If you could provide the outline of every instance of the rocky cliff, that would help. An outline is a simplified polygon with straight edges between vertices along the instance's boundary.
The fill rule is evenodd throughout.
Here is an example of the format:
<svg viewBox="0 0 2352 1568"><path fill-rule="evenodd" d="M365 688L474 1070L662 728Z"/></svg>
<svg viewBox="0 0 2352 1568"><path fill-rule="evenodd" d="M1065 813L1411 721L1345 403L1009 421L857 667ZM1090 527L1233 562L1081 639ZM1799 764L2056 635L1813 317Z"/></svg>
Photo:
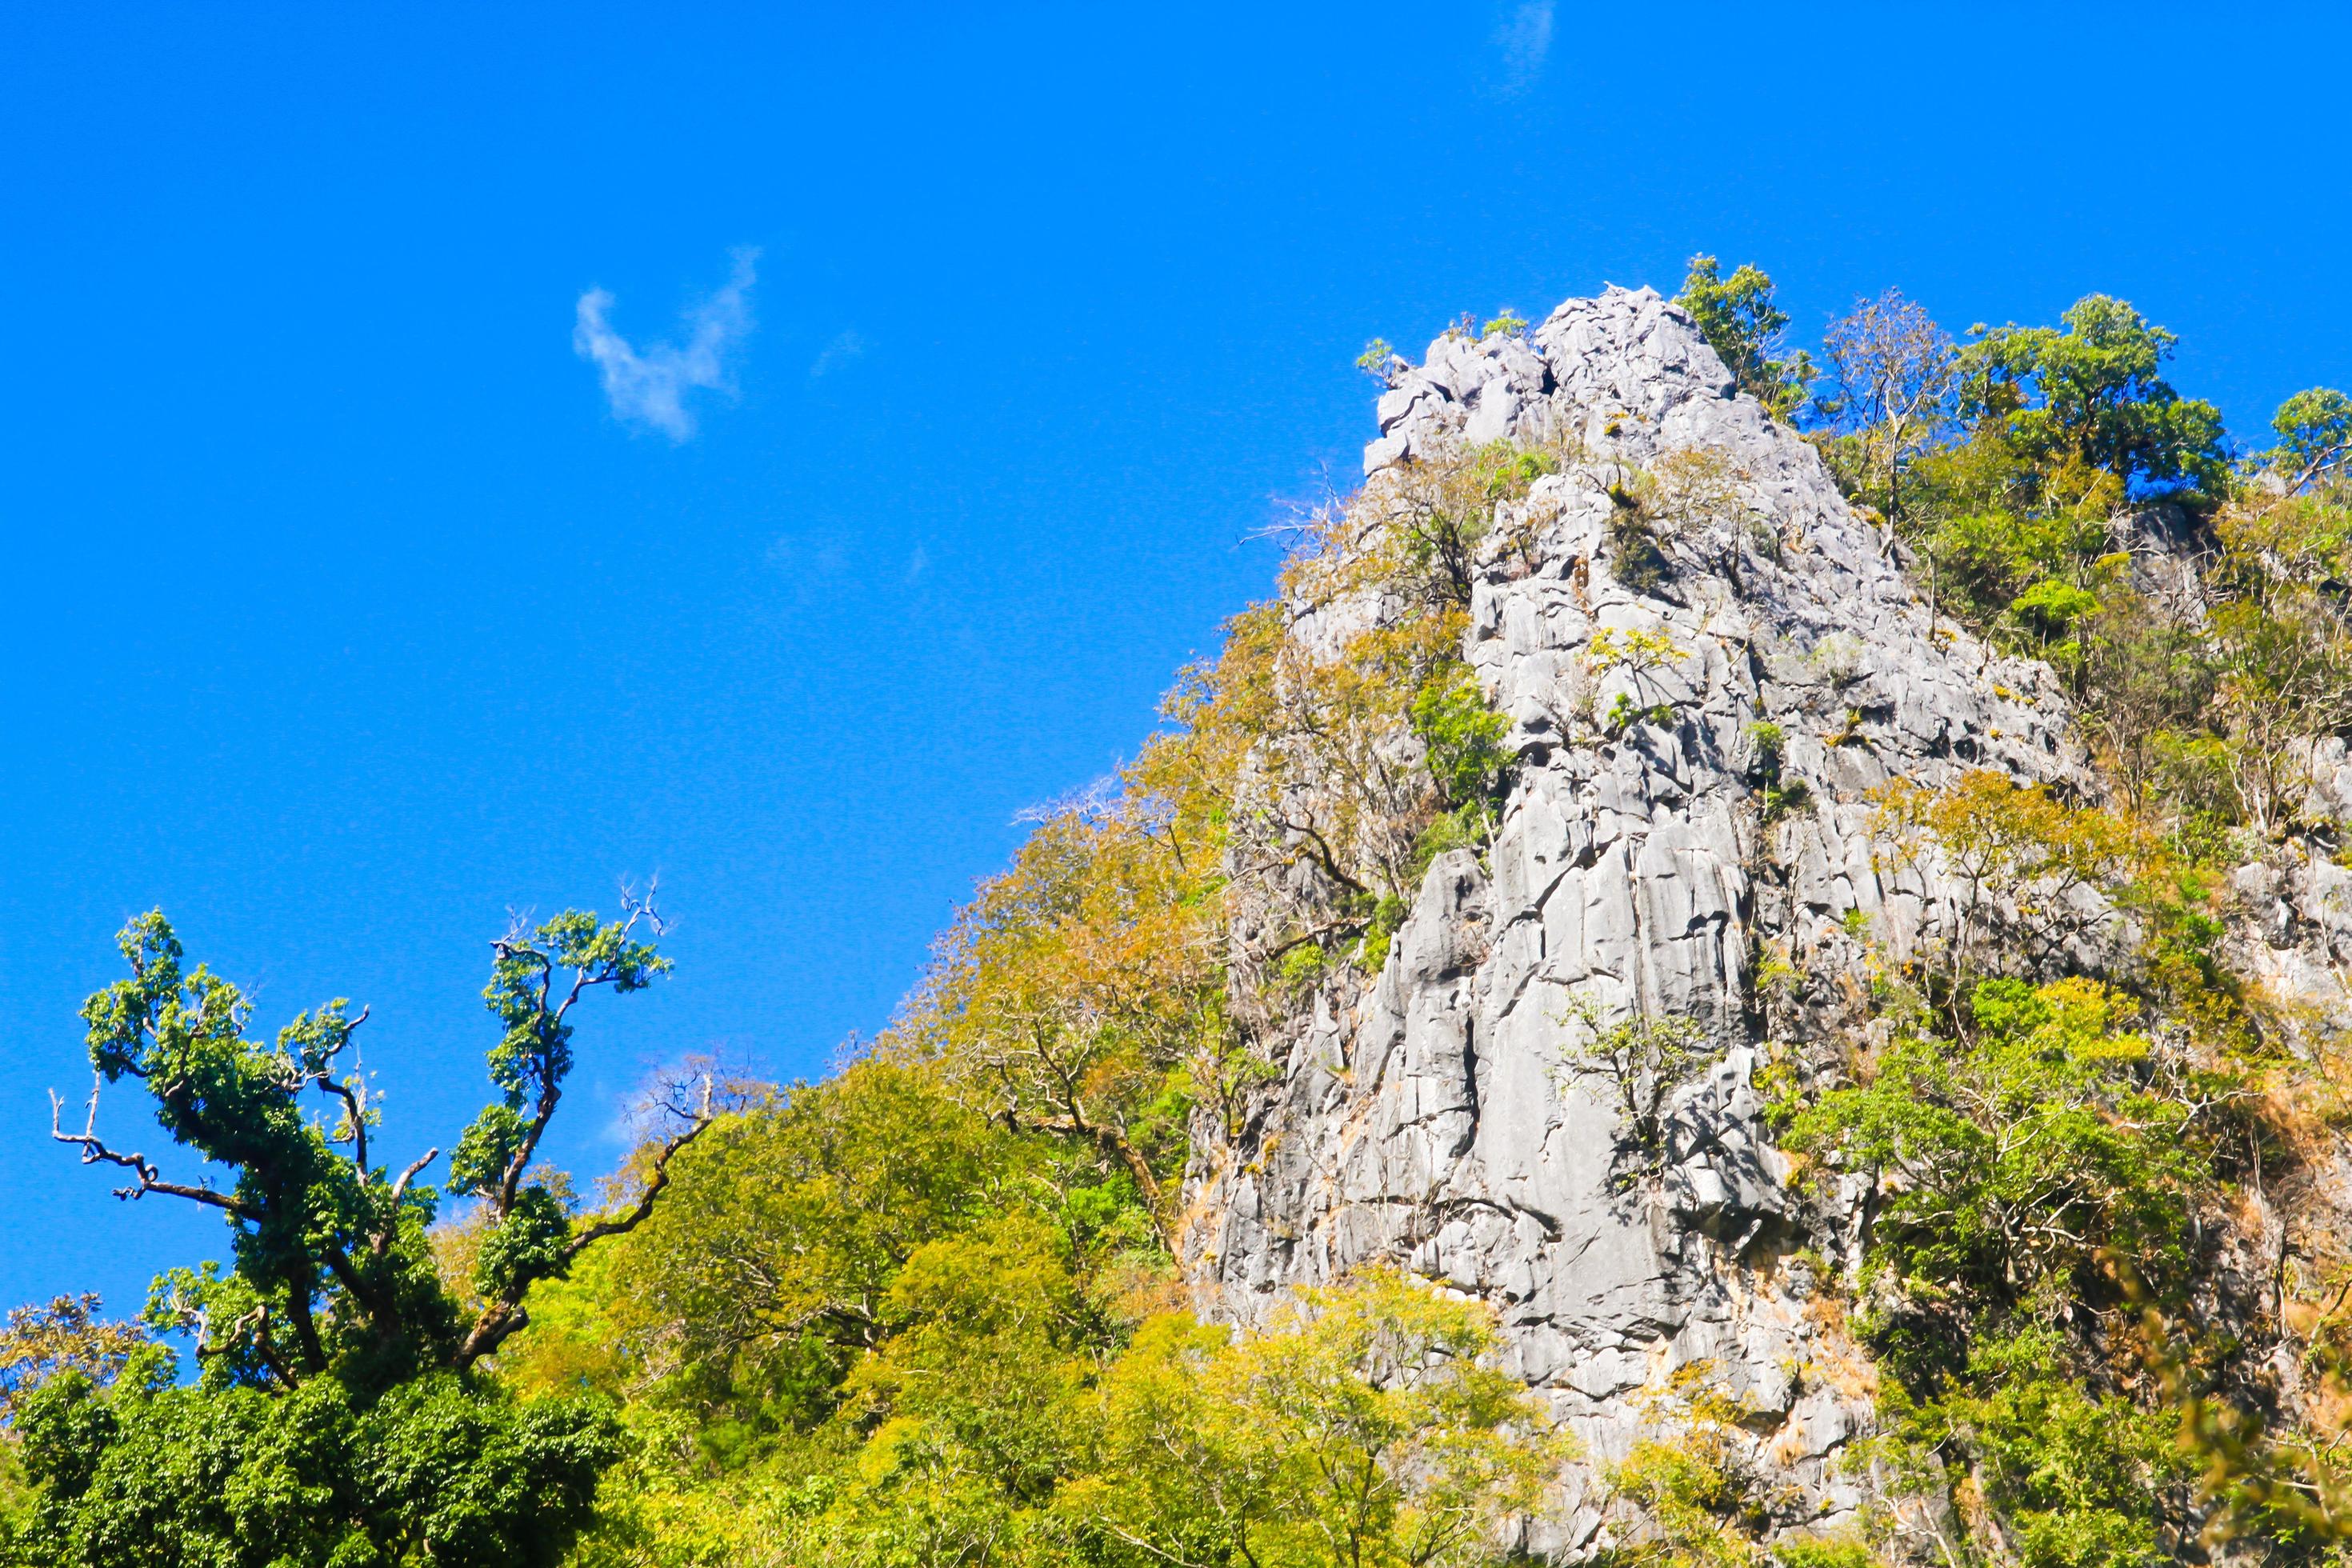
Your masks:
<svg viewBox="0 0 2352 1568"><path fill-rule="evenodd" d="M1738 1405L1749 1460L1775 1477L1779 1528L1832 1528L1859 1504L1858 1482L1834 1461L1870 1418L1870 1372L1818 1300L1814 1271L1855 1258L1865 1194L1799 1206L1762 1121L1755 1075L1779 1054L1861 1021L1874 956L1917 952L1949 931L1961 893L1933 868L1888 853L1871 795L1892 780L1938 787L1973 768L2087 789L2085 761L2046 669L2002 658L1930 614L1873 523L1848 509L1813 449L1742 394L1689 319L1654 292L1616 290L1564 304L1529 334L1443 338L1391 380L1355 514L1375 517L1414 460L1504 438L1562 455L1480 550L1465 652L1487 697L1508 717L1516 767L1489 847L1438 856L1377 974L1326 982L1284 1026L1278 1072L1238 1137L1215 1139L1195 1163L1188 1265L1223 1310L1246 1319L1279 1289L1384 1259L1488 1301L1501 1312L1517 1369L1601 1462L1623 1454L1683 1369ZM1655 1156L1644 1164L1590 1043L1610 1027L1676 1028L1706 1042L1699 1069L1671 1086ZM1654 568L1631 567L1622 521L1630 490L1677 469L1715 477L1714 494L1650 508L1663 521ZM1573 1551L1596 1536L1605 1511L1590 1479L1538 1547ZM1291 638L1330 638L1335 617L1378 618L1378 602L1287 605Z"/></svg>

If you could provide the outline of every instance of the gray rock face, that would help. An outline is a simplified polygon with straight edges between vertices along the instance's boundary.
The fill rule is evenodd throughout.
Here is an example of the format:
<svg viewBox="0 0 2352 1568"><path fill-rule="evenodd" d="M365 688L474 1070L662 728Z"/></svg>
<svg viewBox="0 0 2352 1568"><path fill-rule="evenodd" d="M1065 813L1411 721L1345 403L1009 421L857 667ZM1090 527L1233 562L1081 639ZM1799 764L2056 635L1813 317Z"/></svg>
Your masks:
<svg viewBox="0 0 2352 1568"><path fill-rule="evenodd" d="M2239 867L2232 877L2229 953L2236 972L2258 983L2277 999L2311 1011L2315 1024L2339 1030L2352 1027L2352 867L2319 852L2306 839L2263 847L2262 857ZM2330 737L2313 747L2308 814L2315 821L2352 824L2352 764L2342 739Z"/></svg>
<svg viewBox="0 0 2352 1568"><path fill-rule="evenodd" d="M1489 549L1474 592L1467 657L1512 729L1519 766L1489 853L1439 856L1376 978L1335 982L1295 1022L1282 1071L1241 1139L1206 1147L1193 1173L1189 1268L1221 1310L1248 1319L1280 1291L1384 1259L1491 1303L1502 1315L1516 1368L1606 1461L1643 1431L1644 1392L1694 1362L1748 1409L1755 1459L1802 1497L1783 1523L1832 1525L1860 1500L1831 1459L1870 1419L1867 1373L1817 1311L1800 1246L1856 1244L1837 1207L1801 1215L1752 1080L1774 1049L1755 975L1768 959L1797 1005L1834 1013L1857 1002L1869 977L1863 934L1900 956L1949 931L1959 891L1935 868L1890 854L1871 794L1895 779L1939 787L1973 767L2088 788L2084 759L2046 669L2001 658L1928 615L1872 526L1848 509L1813 450L1743 394L1685 316L1653 292L1615 290L1562 305L1528 338L1443 339L1381 399L1363 505L1378 506L1392 464L1504 437L1568 454L1510 518L1531 549ZM1710 1044L1709 1065L1672 1092L1647 1165L1580 1047L1596 1027L1632 1019L1689 1020ZM1610 485L1695 454L1728 479L1738 504L1688 519L1662 547L1672 571L1645 588L1622 581ZM1769 821L1759 805L1758 724L1780 727L1782 778L1806 786ZM1542 1549L1571 1552L1600 1528L1594 1506L1569 1507ZM1650 664L1606 656L1635 631L1671 646Z"/></svg>

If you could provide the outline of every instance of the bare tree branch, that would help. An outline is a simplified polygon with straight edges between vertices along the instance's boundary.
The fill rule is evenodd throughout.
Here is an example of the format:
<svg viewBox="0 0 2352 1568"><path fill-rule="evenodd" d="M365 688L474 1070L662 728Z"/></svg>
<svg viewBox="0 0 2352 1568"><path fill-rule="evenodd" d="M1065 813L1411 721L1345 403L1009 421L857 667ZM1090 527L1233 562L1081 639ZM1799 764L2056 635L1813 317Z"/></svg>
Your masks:
<svg viewBox="0 0 2352 1568"><path fill-rule="evenodd" d="M395 1206L414 1178L440 1155L440 1150L436 1146L427 1150L425 1153L404 1169L395 1181L391 1190L391 1195Z"/></svg>
<svg viewBox="0 0 2352 1568"><path fill-rule="evenodd" d="M595 1222L576 1233L563 1252L567 1263L598 1240L632 1231L649 1216L661 1193L669 1185L671 1159L702 1135L717 1120L711 1107L711 1086L706 1075L701 1105L684 1130L666 1142L656 1158L647 1182L635 1203L621 1215Z"/></svg>
<svg viewBox="0 0 2352 1568"><path fill-rule="evenodd" d="M1286 831L1300 835L1312 844L1315 858L1328 875L1358 895L1370 896L1368 889L1360 881L1340 868L1331 847L1320 831L1311 823L1293 822L1286 815L1272 817L1276 826Z"/></svg>
<svg viewBox="0 0 2352 1568"><path fill-rule="evenodd" d="M95 1082L87 1105L86 1128L79 1133L66 1133L61 1127L62 1099L51 1090L53 1140L80 1147L82 1163L106 1163L130 1170L137 1176L137 1185L114 1189L117 1198L134 1199L154 1193L181 1197L246 1218L252 1217L250 1207L236 1198L206 1186L191 1186L163 1180L158 1170L139 1152L121 1152L107 1146L94 1132L100 1085Z"/></svg>

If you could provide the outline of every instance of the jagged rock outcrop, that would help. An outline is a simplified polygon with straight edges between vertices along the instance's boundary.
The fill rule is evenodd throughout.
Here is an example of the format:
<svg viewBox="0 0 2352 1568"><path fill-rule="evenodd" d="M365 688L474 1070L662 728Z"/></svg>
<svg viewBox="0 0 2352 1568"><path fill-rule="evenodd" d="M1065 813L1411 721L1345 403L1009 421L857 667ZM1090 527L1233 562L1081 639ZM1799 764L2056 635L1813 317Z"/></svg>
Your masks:
<svg viewBox="0 0 2352 1568"><path fill-rule="evenodd" d="M1817 1305L1806 1247L1851 1262L1860 1215L1834 1203L1801 1211L1762 1115L1754 1073L1773 1049L1768 1016L1857 1017L1870 974L1863 935L1901 955L1948 932L1960 890L1886 850L1872 792L1898 778L1937 787L1974 767L2089 790L2084 757L2045 668L2002 658L1929 615L1874 528L1847 507L1812 448L1744 395L1686 316L1653 292L1616 290L1564 304L1528 337L1443 338L1381 397L1362 506L1377 507L1400 462L1505 437L1564 454L1515 511L1521 548L1487 551L1473 595L1467 658L1511 726L1517 769L1488 853L1439 856L1376 978L1333 982L1300 1007L1279 1073L1238 1140L1206 1146L1194 1171L1188 1265L1221 1310L1247 1318L1280 1289L1387 1259L1495 1305L1518 1370L1603 1461L1621 1455L1645 1425L1644 1392L1694 1362L1746 1410L1753 1460L1785 1486L1785 1527L1832 1527L1860 1500L1836 1453L1870 1419L1868 1373ZM1578 1032L1631 1018L1693 1020L1712 1045L1712 1067L1675 1091L1651 1167L1636 1168L1606 1089L1576 1056ZM1711 454L1738 505L1680 520L1663 577L1627 582L1620 511L1630 478L1685 453ZM1603 1522L1597 1490L1534 1546L1572 1554ZM1595 658L1595 637L1636 630L1665 639L1673 653L1648 663ZM1758 724L1777 726L1782 810L1765 819ZM1619 696L1670 722L1611 721ZM1756 978L1767 961L1781 994L1767 1007ZM1302 604L1291 635L1328 635Z"/></svg>

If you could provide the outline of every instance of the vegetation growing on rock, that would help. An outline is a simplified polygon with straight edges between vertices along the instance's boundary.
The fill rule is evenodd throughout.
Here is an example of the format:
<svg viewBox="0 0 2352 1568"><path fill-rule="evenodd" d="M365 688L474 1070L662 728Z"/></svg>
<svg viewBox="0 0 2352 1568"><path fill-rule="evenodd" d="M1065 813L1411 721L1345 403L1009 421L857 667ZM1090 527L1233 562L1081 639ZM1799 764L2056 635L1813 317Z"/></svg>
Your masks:
<svg viewBox="0 0 2352 1568"><path fill-rule="evenodd" d="M2328 771L2352 732L2352 399L2322 388L2289 399L2258 453L2163 376L2174 340L2123 301L2090 295L2052 326L1945 331L1893 291L1829 326L1817 376L1761 270L1695 258L1679 306L1453 331L1443 386L1376 340L1361 363L1389 388L1378 468L1359 496L1308 519L1274 599L1236 615L1111 785L1045 809L1008 869L981 884L888 1031L822 1081L696 1089L603 1213L583 1214L535 1153L572 1062L570 1006L590 988L636 989L667 967L626 921L568 915L496 949L494 1102L460 1138L438 1192L376 1159L377 1108L336 1063L360 1022L338 1001L257 1042L236 990L183 960L160 915L124 933L131 972L86 1013L99 1073L142 1086L173 1140L236 1172L233 1189L181 1184L89 1131L60 1134L144 1190L219 1208L235 1231L230 1262L167 1275L139 1328L72 1299L16 1315L0 1339L7 1552L23 1563L760 1564L1475 1564L1540 1552L1630 1563L2124 1565L2210 1556L2319 1562L2342 1550L2351 1261L2336 1068L2346 1009L2263 959L2260 920L2316 926L2346 820ZM1533 1287L1505 1275L1575 1221L1676 1253L1657 1276L1811 1348L1793 1370L1686 1355L1675 1300L1625 1309L1604 1355L1548 1365ZM1601 1148L1582 1215L1417 1169L1472 1158L1506 1050L1551 1041L1518 1092L1582 1097ZM1656 400L1570 398L1554 372L1628 321L1715 353ZM1866 659L1864 595L1986 719L1927 733ZM1704 974L1508 972L1506 946L1650 954L1697 932L1734 957ZM1592 935L1616 905L1564 910L1567 870L1679 891L1681 929ZM1339 1106L1314 1181L1374 1194L1282 1236L1281 1171ZM1685 887L1721 843L1741 857L1735 895ZM1853 622L1803 621L1794 588L1853 595ZM1378 1208L1396 1228L1344 1259L1332 1237ZM1412 1142L1381 1144L1383 1088L1411 1099ZM1577 810L1543 827L1528 780L1542 769ZM1644 827L1622 861L1588 831L1604 813ZM1437 1012L1488 1022L1526 998L1509 1036L1436 1029ZM1835 519L1796 515L1786 495L1822 475ZM1260 1253L1221 1257L1244 1196ZM1525 1134L1567 1168L1559 1119ZM2284 915L2233 900L2261 881Z"/></svg>

